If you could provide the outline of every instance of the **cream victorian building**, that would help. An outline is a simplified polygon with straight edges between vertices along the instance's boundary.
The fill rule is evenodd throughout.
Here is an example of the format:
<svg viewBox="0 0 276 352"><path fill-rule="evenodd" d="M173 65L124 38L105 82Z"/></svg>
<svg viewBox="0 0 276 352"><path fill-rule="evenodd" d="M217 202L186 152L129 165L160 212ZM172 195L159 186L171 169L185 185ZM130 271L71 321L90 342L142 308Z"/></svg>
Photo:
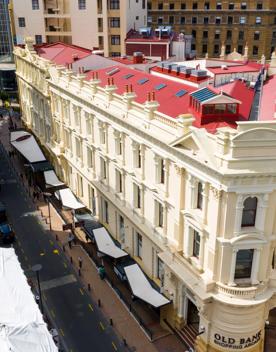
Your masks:
<svg viewBox="0 0 276 352"><path fill-rule="evenodd" d="M190 326L199 333L195 345L195 351L263 351L266 322L270 312L276 305L276 272L274 268L274 250L276 243L276 122L238 122L237 129L226 127L218 128L216 133L209 133L206 129L193 127L193 116L189 114L172 117L158 110L160 104L152 93L145 102L137 102L135 89L129 86L118 94L120 81L111 74L106 85L102 86L97 72L93 72L89 78L84 74L78 74L37 56L29 39L25 49L15 48L15 55L23 121L27 128L32 131L48 153L57 173L137 262L149 277L157 283L172 303L161 309L160 318L163 325L165 321L180 331Z"/></svg>

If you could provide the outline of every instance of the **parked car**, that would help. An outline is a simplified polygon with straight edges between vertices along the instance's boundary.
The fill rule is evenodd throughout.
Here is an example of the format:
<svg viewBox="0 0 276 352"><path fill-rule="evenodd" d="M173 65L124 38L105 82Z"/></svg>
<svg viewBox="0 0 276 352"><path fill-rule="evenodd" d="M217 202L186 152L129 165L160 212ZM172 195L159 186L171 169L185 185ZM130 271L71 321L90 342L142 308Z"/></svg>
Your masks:
<svg viewBox="0 0 276 352"><path fill-rule="evenodd" d="M4 204L5 203L0 202L0 225L2 222L6 222L7 220L6 212L6 208Z"/></svg>
<svg viewBox="0 0 276 352"><path fill-rule="evenodd" d="M0 239L2 240L3 244L9 244L13 243L15 239L15 235L13 230L11 226L6 222L4 222L0 224Z"/></svg>

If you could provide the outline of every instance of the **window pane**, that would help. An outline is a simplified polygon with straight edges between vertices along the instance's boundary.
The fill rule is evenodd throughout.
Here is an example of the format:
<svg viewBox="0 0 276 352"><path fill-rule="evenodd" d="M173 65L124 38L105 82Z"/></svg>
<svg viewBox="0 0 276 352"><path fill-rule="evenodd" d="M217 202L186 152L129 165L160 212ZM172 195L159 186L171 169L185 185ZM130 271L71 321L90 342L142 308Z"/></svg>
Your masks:
<svg viewBox="0 0 276 352"><path fill-rule="evenodd" d="M255 226L255 222L257 207L257 198L255 197L249 197L244 201L244 205L242 219L242 226Z"/></svg>
<svg viewBox="0 0 276 352"><path fill-rule="evenodd" d="M251 277L251 273L253 258L254 251L253 249L249 249L247 250L239 250L237 254L236 264L235 275L235 279L244 278L249 278Z"/></svg>
<svg viewBox="0 0 276 352"><path fill-rule="evenodd" d="M200 247L200 237L199 233L195 230L194 229L193 240L193 256L198 258L199 257Z"/></svg>

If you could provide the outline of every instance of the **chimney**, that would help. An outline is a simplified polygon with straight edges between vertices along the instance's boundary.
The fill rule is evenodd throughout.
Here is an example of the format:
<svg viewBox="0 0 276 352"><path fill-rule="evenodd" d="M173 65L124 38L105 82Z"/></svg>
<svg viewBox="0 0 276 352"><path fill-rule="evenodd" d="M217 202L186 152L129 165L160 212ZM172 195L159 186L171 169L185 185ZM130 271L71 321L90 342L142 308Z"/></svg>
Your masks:
<svg viewBox="0 0 276 352"><path fill-rule="evenodd" d="M158 108L160 104L155 100L155 92L148 92L147 95L147 100L144 104L144 111L146 112L148 120L152 120L154 117L154 113Z"/></svg>
<svg viewBox="0 0 276 352"><path fill-rule="evenodd" d="M90 80L90 84L92 88L92 93L93 95L96 94L98 85L99 85L100 81L98 77L98 72L93 72L92 75L92 79Z"/></svg>
<svg viewBox="0 0 276 352"><path fill-rule="evenodd" d="M134 99L136 98L136 94L133 91L133 86L130 84L125 86L125 91L123 95L123 100L125 104L125 108L126 112L131 108L131 104Z"/></svg>
<svg viewBox="0 0 276 352"><path fill-rule="evenodd" d="M143 54L142 52L134 52L133 55L133 64L142 64L144 59Z"/></svg>

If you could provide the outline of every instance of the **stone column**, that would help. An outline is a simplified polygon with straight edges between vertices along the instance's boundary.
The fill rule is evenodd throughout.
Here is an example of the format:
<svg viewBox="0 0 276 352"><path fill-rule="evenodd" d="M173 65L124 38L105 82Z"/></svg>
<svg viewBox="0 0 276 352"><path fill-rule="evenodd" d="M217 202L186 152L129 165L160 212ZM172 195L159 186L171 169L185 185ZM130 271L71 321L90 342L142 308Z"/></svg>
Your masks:
<svg viewBox="0 0 276 352"><path fill-rule="evenodd" d="M205 240L205 235L202 233L200 233L200 242L199 259L199 269L201 270L203 269L204 261L204 256Z"/></svg>
<svg viewBox="0 0 276 352"><path fill-rule="evenodd" d="M252 285L256 285L259 284L258 277L259 266L260 260L261 249L259 248L258 248L254 250L254 253L252 266L251 277L251 281Z"/></svg>
<svg viewBox="0 0 276 352"><path fill-rule="evenodd" d="M209 185L207 183L203 183L202 186L203 186L202 195L203 199L202 204L203 223L206 224L207 217L207 213L208 197Z"/></svg>
<svg viewBox="0 0 276 352"><path fill-rule="evenodd" d="M190 255L190 230L189 226L185 220L184 227L184 249L183 253L184 257L188 258Z"/></svg>
<svg viewBox="0 0 276 352"><path fill-rule="evenodd" d="M235 279L235 274L236 262L237 254L238 250L237 249L233 249L231 263L229 277L228 285L231 286L236 286Z"/></svg>
<svg viewBox="0 0 276 352"><path fill-rule="evenodd" d="M234 226L234 235L239 235L239 234L241 230L242 215L243 211L243 197L242 195L238 195L236 206L236 210Z"/></svg>

